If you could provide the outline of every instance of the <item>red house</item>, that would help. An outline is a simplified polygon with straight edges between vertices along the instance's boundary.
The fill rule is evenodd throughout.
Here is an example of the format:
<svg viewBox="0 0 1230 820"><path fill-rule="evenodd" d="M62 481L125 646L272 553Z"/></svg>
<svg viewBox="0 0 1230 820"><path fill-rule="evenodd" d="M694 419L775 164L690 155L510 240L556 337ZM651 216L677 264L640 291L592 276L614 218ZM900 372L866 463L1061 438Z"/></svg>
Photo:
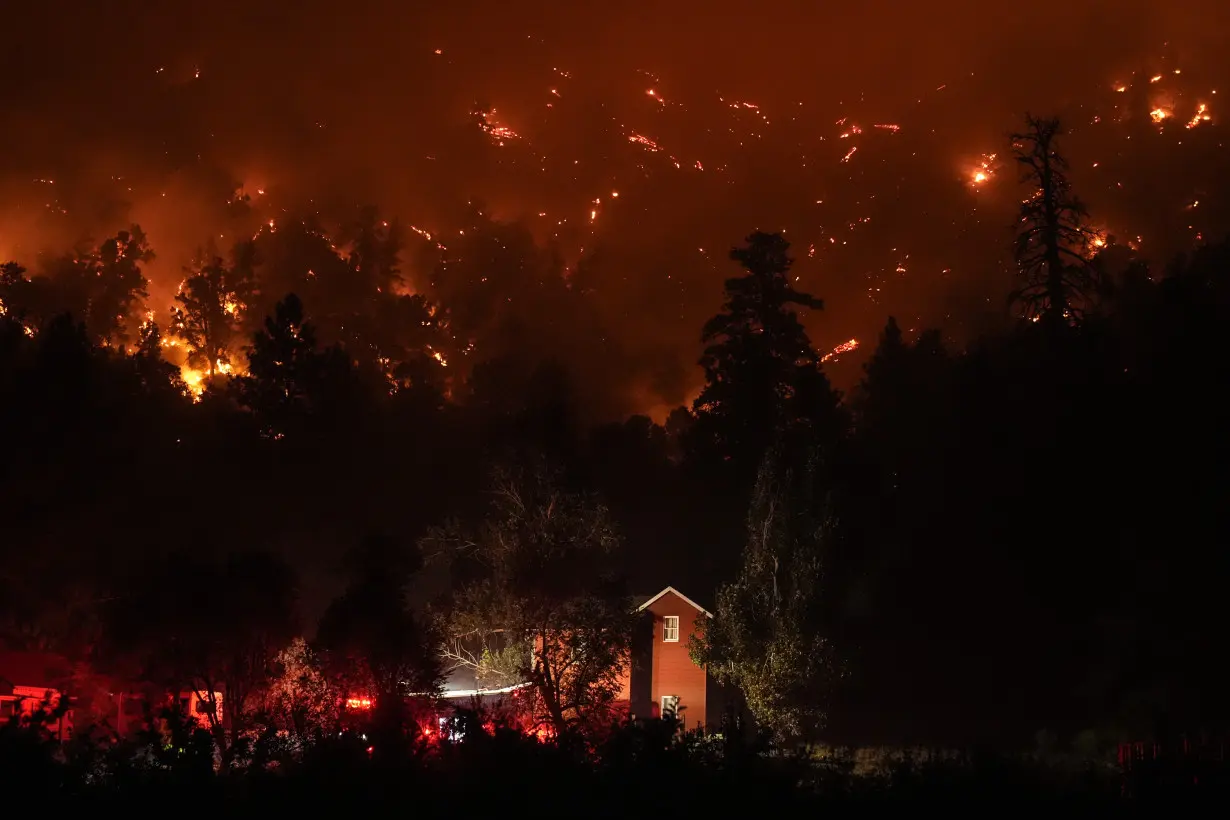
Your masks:
<svg viewBox="0 0 1230 820"><path fill-rule="evenodd" d="M687 729L720 726L724 708L722 690L705 669L693 662L688 651L689 639L712 614L676 589L668 586L656 594L642 598L636 610L642 616L632 640L632 655L621 699L627 700L632 717L656 717L666 714L675 714Z"/></svg>
<svg viewBox="0 0 1230 820"><path fill-rule="evenodd" d="M68 661L58 656L46 653L13 651L0 651L0 723L15 719L19 720L28 719L38 710L46 708L55 711L65 696L64 691L72 676L72 668ZM54 738L63 741L72 739L73 711L71 707L44 726Z"/></svg>

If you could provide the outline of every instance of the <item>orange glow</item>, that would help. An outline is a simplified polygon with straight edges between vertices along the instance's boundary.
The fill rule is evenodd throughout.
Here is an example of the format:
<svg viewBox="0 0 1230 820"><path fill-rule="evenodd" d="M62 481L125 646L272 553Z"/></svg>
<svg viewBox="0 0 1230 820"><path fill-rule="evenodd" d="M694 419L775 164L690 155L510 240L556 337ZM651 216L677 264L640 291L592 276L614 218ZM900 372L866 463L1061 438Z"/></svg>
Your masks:
<svg viewBox="0 0 1230 820"><path fill-rule="evenodd" d="M360 697L352 697L347 699L346 703L347 709L362 710L366 710L372 708L373 702L370 698Z"/></svg>
<svg viewBox="0 0 1230 820"><path fill-rule="evenodd" d="M853 338L836 346L833 350L826 354L821 358L821 362L823 363L835 360L841 355L858 349L861 343L858 340Z"/></svg>

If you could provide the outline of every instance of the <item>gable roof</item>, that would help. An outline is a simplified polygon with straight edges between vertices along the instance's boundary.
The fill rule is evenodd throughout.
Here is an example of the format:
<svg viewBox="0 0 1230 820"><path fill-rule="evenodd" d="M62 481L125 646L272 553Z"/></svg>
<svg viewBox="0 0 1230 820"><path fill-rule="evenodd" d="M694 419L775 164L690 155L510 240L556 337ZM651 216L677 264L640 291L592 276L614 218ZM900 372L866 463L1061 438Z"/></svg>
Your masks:
<svg viewBox="0 0 1230 820"><path fill-rule="evenodd" d="M672 593L681 599L699 612L710 618L714 617L710 612L671 586L667 586L662 590L645 601L636 608L637 612L643 611L668 593Z"/></svg>

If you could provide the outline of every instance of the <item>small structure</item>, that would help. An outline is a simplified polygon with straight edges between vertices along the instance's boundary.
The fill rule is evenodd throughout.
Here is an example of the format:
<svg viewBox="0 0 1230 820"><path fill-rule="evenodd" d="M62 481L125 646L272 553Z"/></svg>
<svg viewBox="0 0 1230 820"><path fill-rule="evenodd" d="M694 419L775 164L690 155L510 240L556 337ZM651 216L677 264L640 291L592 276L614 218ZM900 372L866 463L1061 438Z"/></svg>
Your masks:
<svg viewBox="0 0 1230 820"><path fill-rule="evenodd" d="M40 710L46 710L48 717L43 726L56 740L65 741L72 739L72 708L60 709L62 704L67 707L65 692L72 677L72 666L66 659L49 653L14 651L0 651L0 723L12 720L28 720Z"/></svg>
<svg viewBox="0 0 1230 820"><path fill-rule="evenodd" d="M712 614L693 600L669 585L653 596L643 596L635 609L640 616L632 642L631 659L621 698L627 702L632 717L656 717L673 714L689 729L720 726L724 705L721 688L705 669L693 662L689 654L689 640Z"/></svg>

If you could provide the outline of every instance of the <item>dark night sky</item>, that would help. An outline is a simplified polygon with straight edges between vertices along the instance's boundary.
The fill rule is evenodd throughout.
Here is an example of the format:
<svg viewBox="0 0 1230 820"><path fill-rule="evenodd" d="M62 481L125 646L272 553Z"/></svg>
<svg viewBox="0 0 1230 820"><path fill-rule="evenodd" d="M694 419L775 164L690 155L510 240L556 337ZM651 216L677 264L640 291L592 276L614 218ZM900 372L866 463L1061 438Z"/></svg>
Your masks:
<svg viewBox="0 0 1230 820"><path fill-rule="evenodd" d="M142 2L50 2L7 7L0 67L0 256L32 263L38 251L141 222L158 252L150 307L165 310L191 251L212 233L228 244L225 206L232 183L241 183L271 219L310 200L330 220L365 202L446 238L458 232L463 203L479 200L500 219L525 219L541 242L556 241L571 268L587 264L595 319L584 328L605 359L592 373L619 388L601 412L662 411L689 399L697 384L698 327L718 307L728 248L753 228L785 229L798 254L800 283L827 301L826 311L808 319L814 342L825 349L853 337L869 348L889 312L910 329L937 323L958 338L1003 309L1004 265L1019 188L1008 164L977 190L969 179L982 154L1008 155L1008 135L1026 110L1063 116L1074 132L1066 144L1078 191L1091 207L1093 225L1125 239L1140 236L1143 254L1159 260L1226 225L1226 204L1215 195L1228 171L1219 119L1228 70L1213 50L1230 32L1230 9L1221 3L1039 2L1029 6L956 0L929 3L707 2L576 4L536 2ZM519 134L502 146L478 128L471 113L477 106ZM836 364L835 379L846 386L856 377L857 355ZM1183 128L1200 103L1207 104L1211 121ZM1147 112L1160 106L1174 115L1156 127ZM407 271L420 289L429 284L409 259ZM657 153L628 138L637 133L657 142Z"/></svg>

